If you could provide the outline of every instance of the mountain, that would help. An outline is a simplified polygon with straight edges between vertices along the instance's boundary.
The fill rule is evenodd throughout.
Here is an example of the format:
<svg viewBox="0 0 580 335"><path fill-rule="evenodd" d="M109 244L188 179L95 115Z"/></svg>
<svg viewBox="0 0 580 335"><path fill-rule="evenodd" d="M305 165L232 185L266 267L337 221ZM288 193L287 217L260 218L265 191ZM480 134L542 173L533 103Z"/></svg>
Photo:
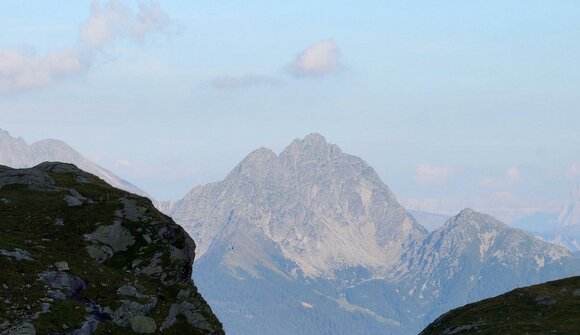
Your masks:
<svg viewBox="0 0 580 335"><path fill-rule="evenodd" d="M22 168L31 167L46 161L56 161L74 164L83 170L91 173L101 178L114 187L122 189L132 193L152 198L146 192L125 180L117 176L110 171L92 162L84 157L79 153L62 141L51 139L42 140L31 144L26 143L22 138L12 138L9 133L0 129L0 164L16 168Z"/></svg>
<svg viewBox="0 0 580 335"><path fill-rule="evenodd" d="M573 189L568 200L567 200L559 213L538 213L521 219L513 224L513 226L528 230L542 239L550 242L564 246L573 251L580 251L580 184Z"/></svg>
<svg viewBox="0 0 580 335"><path fill-rule="evenodd" d="M228 238L227 234L237 235L243 227L249 236L258 232L277 246L285 257L294 262L305 275L332 278L336 272L355 266L361 266L375 273L384 273L391 263L397 260L406 245L413 239L426 235L427 231L408 214L372 168L359 158L343 153L338 146L328 144L322 135L312 134L301 140L295 140L278 155L266 148L257 149L245 158L223 181L195 188L183 199L166 207L165 211L190 232L199 245L199 255L203 256L215 241Z"/></svg>
<svg viewBox="0 0 580 335"><path fill-rule="evenodd" d="M449 220L441 227L429 233L404 209L372 168L359 158L346 154L316 133L295 141L278 154L264 148L252 152L221 181L194 188L183 199L162 204L162 208L190 233L198 243L198 260L194 267L194 278L230 334L416 334L437 316L450 309L521 286L580 273L580 259L575 258L564 248L540 241L530 234L510 228L491 217L467 210Z"/></svg>
<svg viewBox="0 0 580 335"><path fill-rule="evenodd" d="M463 335L468 334L578 334L580 322L580 277L572 277L537 285L517 289L503 295L467 305L444 314L425 329L420 335L453 334Z"/></svg>
<svg viewBox="0 0 580 335"><path fill-rule="evenodd" d="M580 263L566 248L545 242L522 230L511 228L490 216L466 208L442 227L421 240L416 240L402 256L399 262L392 269L391 279L397 281L408 295L408 299L414 299L427 320L431 319L452 308L474 301L502 293L520 286L543 282L568 276L580 274Z"/></svg>
<svg viewBox="0 0 580 335"><path fill-rule="evenodd" d="M154 208L150 200L112 187L93 175L83 172L73 165L61 163L43 163L35 167L26 169L14 169L0 165L0 269L0 294L3 302L0 306L0 334L79 334L104 333L127 334L163 332L163 334L223 334L222 326L191 280L192 264L195 253L195 244L182 228Z"/></svg>
<svg viewBox="0 0 580 335"><path fill-rule="evenodd" d="M560 225L565 226L580 226L580 185L577 185L572 192L572 194L569 200L564 207L560 213L559 217L559 221Z"/></svg>

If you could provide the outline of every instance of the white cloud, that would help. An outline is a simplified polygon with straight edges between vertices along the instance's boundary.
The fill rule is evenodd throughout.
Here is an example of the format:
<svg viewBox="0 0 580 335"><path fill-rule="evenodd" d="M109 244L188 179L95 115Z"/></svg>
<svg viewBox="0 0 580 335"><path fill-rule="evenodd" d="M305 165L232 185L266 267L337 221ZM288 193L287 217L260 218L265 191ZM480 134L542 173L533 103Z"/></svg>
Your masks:
<svg viewBox="0 0 580 335"><path fill-rule="evenodd" d="M521 176L520 170L516 167L510 167L505 173L504 175L495 177L490 177L482 179L479 184L485 188L497 189L502 188L516 184L520 180Z"/></svg>
<svg viewBox="0 0 580 335"><path fill-rule="evenodd" d="M119 38L125 37L140 43L146 36L155 31L161 30L169 24L169 18L158 5L140 2L138 11L134 11L119 1L110 0L102 4L96 2L92 3L91 15L81 28L79 40L75 46L41 56L29 51L21 49L0 49L0 93L37 89L49 86L61 79L82 74L89 70L97 53L113 43Z"/></svg>
<svg viewBox="0 0 580 335"><path fill-rule="evenodd" d="M416 169L415 180L417 184L424 185L443 185L448 181L452 174L451 168L440 166L436 166L428 164L419 164Z"/></svg>
<svg viewBox="0 0 580 335"><path fill-rule="evenodd" d="M88 69L89 63L87 59L75 49L69 49L56 52L43 56L38 56L29 51L21 49L0 49L0 93L40 88L48 86L58 79L82 73Z"/></svg>
<svg viewBox="0 0 580 335"><path fill-rule="evenodd" d="M82 26L80 34L80 41L85 47L99 49L114 42L118 37L126 37L137 41L141 41L150 33L167 26L170 21L168 16L157 4L147 4L144 2L140 2L138 12L134 12L128 7L121 2L116 0L110 0L103 5L97 2L93 3L91 9L91 16Z"/></svg>
<svg viewBox="0 0 580 335"><path fill-rule="evenodd" d="M333 40L323 40L310 46L297 55L295 59L288 67L288 71L293 75L299 77L319 77L324 76L338 72L341 68L340 59L340 50L337 45Z"/></svg>
<svg viewBox="0 0 580 335"><path fill-rule="evenodd" d="M239 89L252 87L259 86L274 86L279 85L282 83L275 78L270 76L261 75L245 74L247 75L237 76L226 75L217 77L212 80L213 87L220 89Z"/></svg>

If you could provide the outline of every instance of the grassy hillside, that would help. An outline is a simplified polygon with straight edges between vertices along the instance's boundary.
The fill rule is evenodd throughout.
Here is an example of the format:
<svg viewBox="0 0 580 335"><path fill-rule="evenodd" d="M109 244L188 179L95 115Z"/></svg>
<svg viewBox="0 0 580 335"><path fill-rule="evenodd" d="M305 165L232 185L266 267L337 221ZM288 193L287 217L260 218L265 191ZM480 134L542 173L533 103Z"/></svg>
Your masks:
<svg viewBox="0 0 580 335"><path fill-rule="evenodd" d="M517 289L502 295L467 305L444 314L425 329L421 334L425 335L438 334L547 334L580 334L580 277L573 277Z"/></svg>
<svg viewBox="0 0 580 335"><path fill-rule="evenodd" d="M0 334L14 333L25 334L67 333L77 330L98 334L154 333L169 334L222 334L222 326L196 288L190 278L195 245L189 236L168 217L157 211L148 199L113 188L101 180L70 165L59 163L44 163L34 168L18 170L0 166L0 302Z"/></svg>

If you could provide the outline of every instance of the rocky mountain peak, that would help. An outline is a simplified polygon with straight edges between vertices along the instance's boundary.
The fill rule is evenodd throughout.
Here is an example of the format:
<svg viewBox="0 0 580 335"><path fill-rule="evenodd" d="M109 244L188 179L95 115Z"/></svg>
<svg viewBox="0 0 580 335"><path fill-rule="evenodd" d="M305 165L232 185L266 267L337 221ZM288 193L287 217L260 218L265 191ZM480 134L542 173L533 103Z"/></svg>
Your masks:
<svg viewBox="0 0 580 335"><path fill-rule="evenodd" d="M322 161L332 159L330 158L339 156L343 154L339 147L336 145L328 143L322 135L315 133L307 135L304 139L296 139L281 152L280 158L284 160L293 161L300 160L305 161L312 161L315 157L317 161Z"/></svg>
<svg viewBox="0 0 580 335"><path fill-rule="evenodd" d="M479 231L484 230L504 230L508 226L501 222L490 215L478 212L470 208L466 208L457 215L453 217L443 227L448 229L453 227L458 228L463 228L470 227L474 228Z"/></svg>
<svg viewBox="0 0 580 335"><path fill-rule="evenodd" d="M384 271L400 254L404 245L416 236L423 236L426 232L405 210L371 167L360 158L343 153L338 146L328 143L320 134L311 134L300 140L295 140L278 156L269 149L261 148L251 153L222 181L197 188L184 198L168 208L168 213L191 232L198 243L199 255L203 254L220 240L226 240L221 244L227 245L235 237L231 227L247 230L252 236L263 235L263 240L274 243L282 252L284 256L297 264L305 274L331 276L337 270L358 266L378 271Z"/></svg>

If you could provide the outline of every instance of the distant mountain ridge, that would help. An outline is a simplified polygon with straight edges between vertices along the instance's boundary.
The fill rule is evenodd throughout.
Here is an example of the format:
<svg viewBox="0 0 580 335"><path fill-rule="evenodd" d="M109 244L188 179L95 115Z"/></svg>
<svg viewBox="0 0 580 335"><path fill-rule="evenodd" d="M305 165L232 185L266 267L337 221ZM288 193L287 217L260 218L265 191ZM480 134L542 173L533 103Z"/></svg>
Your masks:
<svg viewBox="0 0 580 335"><path fill-rule="evenodd" d="M404 209L372 168L359 158L345 154L336 145L328 144L322 135L312 134L301 140L295 140L278 155L264 147L251 153L222 181L196 187L183 199L162 204L161 208L187 230L198 242L199 258L194 273L201 291L215 309L229 334L275 333L280 334L415 334L436 317L449 309L521 286L580 273L580 261L563 248L539 240L527 233L511 228L489 216L466 210L451 218L441 227L429 233ZM255 301L248 297L261 297Z"/></svg>
<svg viewBox="0 0 580 335"><path fill-rule="evenodd" d="M71 163L83 170L91 173L101 178L114 187L122 189L132 193L151 198L147 193L129 182L117 176L112 172L90 161L64 142L59 140L49 139L38 141L29 145L24 139L12 137L7 131L0 129L0 165L4 165L15 168L21 168L32 167L40 163L48 161Z"/></svg>

